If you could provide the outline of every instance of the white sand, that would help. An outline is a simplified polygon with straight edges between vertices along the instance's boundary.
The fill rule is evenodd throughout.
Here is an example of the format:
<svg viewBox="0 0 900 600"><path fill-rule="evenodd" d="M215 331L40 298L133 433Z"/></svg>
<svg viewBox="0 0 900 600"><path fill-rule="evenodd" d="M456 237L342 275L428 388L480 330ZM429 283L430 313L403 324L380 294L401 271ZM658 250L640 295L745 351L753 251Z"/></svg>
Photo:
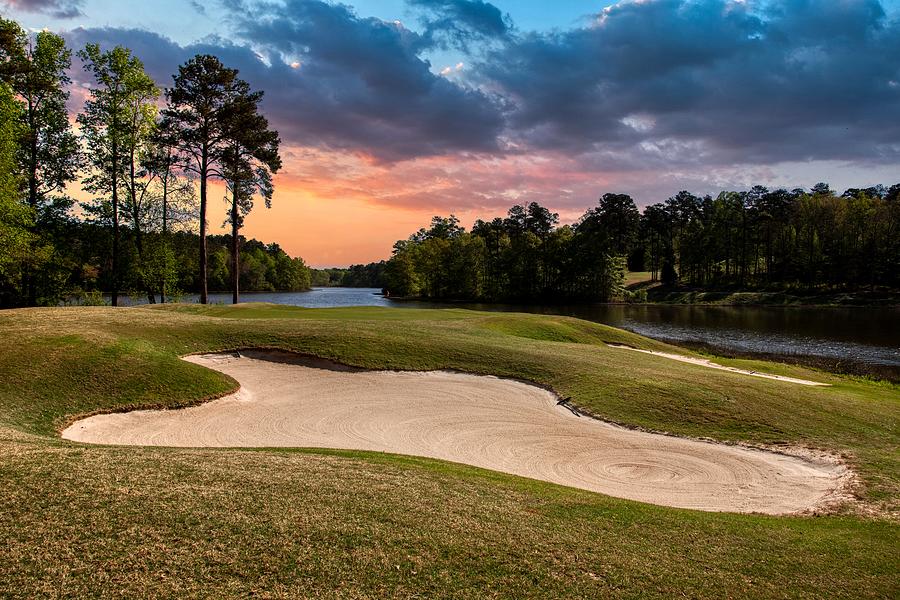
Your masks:
<svg viewBox="0 0 900 600"><path fill-rule="evenodd" d="M613 348L622 349L649 354L714 369L722 370L745 375L804 385L813 386L830 386L830 384L795 378L773 374L765 373L721 365L706 359L671 353L641 349L619 344L608 343L607 346Z"/></svg>
<svg viewBox="0 0 900 600"><path fill-rule="evenodd" d="M144 411L93 416L76 422L63 432L63 438L75 441L110 444L194 447L318 447L385 451L454 461L616 496L663 505L713 511L761 512L779 514L810 510L833 500L846 469L839 465L805 460L772 452L704 442L625 429L572 413L549 391L517 381L449 372L352 372L285 362L283 356L254 353L248 355L201 355L185 359L231 375L242 385L237 394L187 409Z"/></svg>

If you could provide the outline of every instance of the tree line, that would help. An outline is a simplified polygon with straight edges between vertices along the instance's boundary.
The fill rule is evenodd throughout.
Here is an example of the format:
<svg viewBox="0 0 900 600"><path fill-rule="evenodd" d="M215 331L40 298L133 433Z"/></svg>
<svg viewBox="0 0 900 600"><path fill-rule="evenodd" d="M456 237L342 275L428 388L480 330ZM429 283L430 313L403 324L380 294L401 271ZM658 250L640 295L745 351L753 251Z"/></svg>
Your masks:
<svg viewBox="0 0 900 600"><path fill-rule="evenodd" d="M699 197L684 191L641 212L630 195L607 193L573 225L559 225L559 215L536 203L513 206L505 218L476 221L470 232L463 229L455 216L433 218L430 226L395 244L391 258L384 267L383 285L389 295L488 301L607 301L629 297L624 287L625 270L650 272L651 278L668 285L684 284L703 288L780 289L790 288L823 289L900 288L900 186L850 189L839 195L823 183L808 190L770 190L758 185L747 191Z"/></svg>
<svg viewBox="0 0 900 600"><path fill-rule="evenodd" d="M626 234L633 242L627 247L638 270L650 269L655 277L670 285L679 282L700 287L767 287L822 288L852 290L882 287L897 289L900 284L900 185L848 189L839 194L821 182L809 190L770 190L760 185L743 192L723 192L714 198L681 192L662 203L648 206L638 221L629 223Z"/></svg>
<svg viewBox="0 0 900 600"><path fill-rule="evenodd" d="M386 261L380 261L367 264L358 264L345 268L334 268L312 269L311 278L312 285L319 287L384 288L384 272Z"/></svg>
<svg viewBox="0 0 900 600"><path fill-rule="evenodd" d="M124 288L139 290L153 303L171 296L180 284L200 292L200 302L207 303L209 286L230 288L237 303L240 286L308 286L309 276L303 264L285 256L282 250L250 244L242 251L240 230L256 199L270 206L273 190L272 176L281 168L279 137L259 110L262 95L213 55L198 55L179 66L171 87L160 89L145 70L142 61L122 45L105 51L91 42L75 54L92 81L74 128L66 105L70 95L73 53L61 36L45 30L31 36L13 21L0 18L0 296L5 305L54 304L75 286L97 281L110 291L114 307ZM219 245L211 252L207 232L209 183L222 181L228 208L223 221L231 226L227 261L223 262ZM183 232L199 223L194 260L188 260L177 244L190 238ZM77 204L65 191L77 181L92 198ZM260 277L262 262L276 261L271 273L292 273ZM183 264L195 264L197 277L185 278ZM92 256L79 255L73 247L91 247ZM224 262L229 277L226 286L220 275ZM97 241L109 242L104 252Z"/></svg>
<svg viewBox="0 0 900 600"><path fill-rule="evenodd" d="M112 243L112 229L94 222L72 220L52 234L53 242L66 251L56 254L51 265L45 265L44 274L53 279L38 288L50 296L39 296L39 303L50 304L71 300L77 303L106 303L101 291L112 289L112 272L108 253ZM167 289L166 301L177 301L188 293L193 293L200 289L198 257L199 236L196 232L179 229L163 235L159 230L144 233L145 260L141 269L123 269L119 283L121 292L133 298L146 297L145 287L148 282L156 289ZM240 236L240 289L256 291L301 291L309 289L311 272L301 258L292 258L277 244L269 244ZM208 289L212 292L231 291L232 279L231 235L224 234L208 236ZM133 229L123 228L121 236L121 262L126 265L140 265ZM20 299L16 287L0 286L0 306L15 306Z"/></svg>

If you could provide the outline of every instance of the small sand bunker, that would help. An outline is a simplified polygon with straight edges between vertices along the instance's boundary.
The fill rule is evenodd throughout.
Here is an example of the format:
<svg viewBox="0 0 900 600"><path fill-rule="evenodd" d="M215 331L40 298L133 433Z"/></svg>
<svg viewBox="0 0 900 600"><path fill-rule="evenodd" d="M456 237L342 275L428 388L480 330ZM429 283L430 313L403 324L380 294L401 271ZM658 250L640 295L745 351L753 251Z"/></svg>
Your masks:
<svg viewBox="0 0 900 600"><path fill-rule="evenodd" d="M320 447L392 452L448 460L644 502L703 510L784 514L814 509L833 499L846 468L839 465L807 460L770 452L629 430L574 413L549 391L517 381L451 372L414 372L362 371L314 362L302 363L279 354L248 353L190 356L186 360L226 373L242 384L237 394L186 409L142 411L94 416L76 422L62 433L65 439L91 443L191 447Z"/></svg>
<svg viewBox="0 0 900 600"><path fill-rule="evenodd" d="M830 384L797 378L748 370L717 364L707 359L657 351L646 350L620 344L608 343L607 346L613 348L629 350L666 358L709 368L727 371L750 376L810 386L830 386Z"/></svg>

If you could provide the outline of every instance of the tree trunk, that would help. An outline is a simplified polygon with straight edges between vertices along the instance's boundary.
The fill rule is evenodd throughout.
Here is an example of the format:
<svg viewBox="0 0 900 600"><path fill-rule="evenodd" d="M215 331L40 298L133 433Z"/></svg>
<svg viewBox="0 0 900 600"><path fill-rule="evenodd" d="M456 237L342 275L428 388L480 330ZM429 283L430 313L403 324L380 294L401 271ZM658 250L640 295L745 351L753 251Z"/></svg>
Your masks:
<svg viewBox="0 0 900 600"><path fill-rule="evenodd" d="M130 157L130 172L129 170L130 184L129 191L131 198L131 209L135 232L135 241L138 254L138 258L142 268L145 266L146 255L144 250L143 239L140 223L140 210L137 201L135 162L134 152L132 149ZM149 304L156 304L155 294L151 282L144 277L142 278Z"/></svg>
<svg viewBox="0 0 900 600"><path fill-rule="evenodd" d="M167 202L168 180L168 173L167 171L162 181L163 186L162 201L162 241L165 247L168 245L167 218ZM160 301L162 304L166 303L166 281L168 265L167 262L167 248L164 248L163 255L163 277L161 282L160 297Z"/></svg>
<svg viewBox="0 0 900 600"><path fill-rule="evenodd" d="M138 258L142 265L144 264L145 256L142 231L139 226L135 226L135 243L138 254ZM156 304L156 300L154 291L150 282L145 280L144 283L145 290L150 304Z"/></svg>
<svg viewBox="0 0 900 600"><path fill-rule="evenodd" d="M34 105L29 97L28 106L28 114L30 135L29 140L29 170L28 174L29 191L28 202L34 214L35 222L32 231L37 232L37 211L38 197L37 188L38 184L37 177L38 161L37 134L35 130ZM32 266L27 260L23 272L23 291L27 296L27 304L32 307L37 305L37 284Z"/></svg>
<svg viewBox="0 0 900 600"><path fill-rule="evenodd" d="M208 150L205 146L202 151L200 174L200 254L199 258L200 266L200 304L208 304L207 279L207 251L206 228L207 192L208 162Z"/></svg>
<svg viewBox="0 0 900 600"><path fill-rule="evenodd" d="M239 304L239 239L238 206L236 193L233 193L231 212L232 232L231 248L232 258L232 276L233 304Z"/></svg>
<svg viewBox="0 0 900 600"><path fill-rule="evenodd" d="M117 159L117 145L113 141L111 159L112 163L111 182L113 222L112 275L111 305L114 307L118 306L119 280L118 258L120 237L119 232L118 200Z"/></svg>

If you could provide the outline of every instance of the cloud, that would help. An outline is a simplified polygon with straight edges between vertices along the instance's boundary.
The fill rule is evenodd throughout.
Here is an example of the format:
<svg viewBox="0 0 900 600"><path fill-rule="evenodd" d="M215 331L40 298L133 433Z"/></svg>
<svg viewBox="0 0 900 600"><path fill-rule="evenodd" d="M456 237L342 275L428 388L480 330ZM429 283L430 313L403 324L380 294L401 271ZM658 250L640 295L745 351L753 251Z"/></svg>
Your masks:
<svg viewBox="0 0 900 600"><path fill-rule="evenodd" d="M405 28L400 23L359 17L347 6L308 0L280 5L256 5L256 11L243 6L232 15L237 33L265 55L274 88L267 88L268 106L293 140L336 149L359 149L378 160L395 160L456 152L497 152L497 139L504 126L502 111L492 96L432 72L430 62L421 55L429 45L422 35ZM303 66L297 70L288 68L296 61Z"/></svg>
<svg viewBox="0 0 900 600"><path fill-rule="evenodd" d="M900 161L900 87L890 82L900 81L900 23L889 19L877 0L787 0L775 3L726 0L648 0L618 2L595 15L588 26L562 31L523 34L490 51L469 72L481 83L508 98L513 107L507 114L509 137L521 146L593 154L621 162L662 166L743 163L761 164L790 160L840 160Z"/></svg>
<svg viewBox="0 0 900 600"><path fill-rule="evenodd" d="M203 16L207 16L207 12L205 6L197 0L189 0L190 5L199 15Z"/></svg>
<svg viewBox="0 0 900 600"><path fill-rule="evenodd" d="M282 6L270 6L245 20L236 15L235 24L245 44L214 38L183 46L157 34L139 29L101 28L77 29L67 34L70 43L77 48L92 40L106 47L123 44L144 60L147 70L161 85L169 85L178 65L199 52L218 55L224 64L238 69L254 88L265 90L263 108L286 142L317 147L359 152L376 161L390 161L457 152L496 152L497 138L504 125L502 114L494 100L484 93L431 72L429 61L420 57L420 36L395 23L358 17L345 6L308 1Z"/></svg>
<svg viewBox="0 0 900 600"><path fill-rule="evenodd" d="M509 16L503 14L496 6L481 0L407 0L409 5L423 14L422 20L425 30L422 37L430 43L446 47L450 45L470 51L471 44L506 38L512 31L512 22Z"/></svg>
<svg viewBox="0 0 900 600"><path fill-rule="evenodd" d="M184 47L153 32L137 29L105 28L76 29L66 35L76 48L91 40L107 47L124 44L143 60L149 73L162 85L169 85L178 65L197 53L214 53L227 65L235 68L256 88L265 90L264 110L287 143L358 152L376 161L391 161L457 152L497 152L497 139L504 126L503 115L493 97L432 72L430 63L420 55L423 47L421 36L393 22L358 17L348 7L310 0L281 5L259 5L252 11L242 3L231 6L238 42L213 37Z"/></svg>
<svg viewBox="0 0 900 600"><path fill-rule="evenodd" d="M25 12L35 12L47 14L57 18L72 18L80 16L83 14L81 10L85 0L6 0L2 3L11 10L17 10Z"/></svg>
<svg viewBox="0 0 900 600"><path fill-rule="evenodd" d="M146 30L114 28L77 29L66 34L75 48L88 41L129 46L161 85L170 85L177 66L197 53L213 53L266 94L262 106L287 147L301 149L285 163L318 170L300 177L304 186L320 189L322 197L366 199L381 206L499 210L517 201L536 200L572 215L606 191L632 192L639 201L657 201L683 188L703 193L760 182L781 185L807 185L832 176L852 184L852 175L883 178L900 157L900 26L874 0L786 0L782 2L707 0L646 0L617 3L592 16L588 25L559 31L522 32L511 26L481 29L495 34L466 56L442 53L426 28L415 32L397 22L360 17L349 7L312 0L278 3L226 1L229 38L213 37L185 46ZM486 3L413 0L430 22L456 10ZM442 62L434 68L427 58L435 49Z"/></svg>

